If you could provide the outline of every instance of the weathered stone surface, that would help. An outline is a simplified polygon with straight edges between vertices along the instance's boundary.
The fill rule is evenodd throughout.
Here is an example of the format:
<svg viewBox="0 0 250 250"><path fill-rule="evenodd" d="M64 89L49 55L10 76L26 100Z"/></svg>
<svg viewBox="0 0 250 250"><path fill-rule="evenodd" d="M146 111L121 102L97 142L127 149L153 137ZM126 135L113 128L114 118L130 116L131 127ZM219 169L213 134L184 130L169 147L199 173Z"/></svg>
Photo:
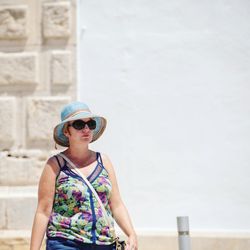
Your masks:
<svg viewBox="0 0 250 250"><path fill-rule="evenodd" d="M37 198L33 197L15 197L12 199L7 199L6 202L6 207L8 208L6 213L7 219L7 229L31 229L34 216L37 204Z"/></svg>
<svg viewBox="0 0 250 250"><path fill-rule="evenodd" d="M27 185L37 185L43 168L44 162L37 161L36 159L8 157L1 157L0 164L0 185L3 186L7 185L10 186L16 185L17 186L22 185L26 186Z"/></svg>
<svg viewBox="0 0 250 250"><path fill-rule="evenodd" d="M6 241L8 240L2 242L3 245L1 246L5 247L2 249L11 250L28 250L29 248L29 240L27 239L17 238L15 238L10 241L12 242Z"/></svg>
<svg viewBox="0 0 250 250"><path fill-rule="evenodd" d="M31 249L29 247L31 233L30 230L0 230L0 242L1 250L27 250ZM44 240L42 245L41 250L44 250L45 248L45 240Z"/></svg>
<svg viewBox="0 0 250 250"><path fill-rule="evenodd" d="M8 54L4 53L0 53L0 85L17 84L33 84L38 83L38 61L37 54L33 53L14 53Z"/></svg>
<svg viewBox="0 0 250 250"><path fill-rule="evenodd" d="M20 187L0 187L0 207L3 205L5 221L5 225L0 225L0 229L11 230L16 230L20 229L25 230L31 230L33 220L37 204L37 186L24 187L18 186Z"/></svg>
<svg viewBox="0 0 250 250"><path fill-rule="evenodd" d="M0 39L22 39L27 37L27 27L26 29L27 21L27 7L25 6L17 6L11 7L13 6L9 7L2 7L0 10Z"/></svg>
<svg viewBox="0 0 250 250"><path fill-rule="evenodd" d="M1 97L0 100L0 115L1 119L0 126L0 150L10 146L13 142L15 137L15 133L16 115L16 102L14 97Z"/></svg>
<svg viewBox="0 0 250 250"><path fill-rule="evenodd" d="M48 157L50 155L49 152L37 149L12 149L14 150L3 151L2 150L1 155L7 157L24 158L32 158L41 161L45 161Z"/></svg>
<svg viewBox="0 0 250 250"><path fill-rule="evenodd" d="M45 97L43 98L35 98L29 99L28 104L27 114L28 118L28 139L32 141L36 140L40 140L49 141L53 140L53 128L59 123L60 119L60 113L63 106L67 104L70 100L70 98L62 97Z"/></svg>
<svg viewBox="0 0 250 250"><path fill-rule="evenodd" d="M0 204L0 228L6 228L7 221L6 220L6 212L5 214L6 210L6 206L4 201L3 200Z"/></svg>
<svg viewBox="0 0 250 250"><path fill-rule="evenodd" d="M12 250L12 246L10 244L9 246L8 240L2 241L4 240L0 240L1 248L2 246L1 250ZM22 250L26 249L28 248L25 248Z"/></svg>
<svg viewBox="0 0 250 250"><path fill-rule="evenodd" d="M0 250L20 250L29 249L29 235L25 237L15 235L4 238L4 232L15 230L23 231L31 229L37 203L37 188L32 186L35 190L26 190L31 185L37 185L42 170L49 153L47 146L43 152L38 151L43 147L36 147L35 141L52 140L52 132L54 125L60 121L60 111L63 105L69 102L71 98L40 98L45 95L65 95L62 91L67 90L67 95L75 95L75 87L51 87L50 84L61 85L71 84L74 79L71 52L74 56L75 40L75 28L70 19L74 22L75 0L66 2L61 1L3 0L0 4L0 42L1 46L0 59L0 114L1 118L0 129ZM55 48L62 51L57 52L50 54ZM66 41L68 51L64 51ZM26 98L30 98L26 104ZM40 39L44 35L45 39ZM22 112L27 111L27 115ZM41 85L35 85L41 82Z"/></svg>
<svg viewBox="0 0 250 250"><path fill-rule="evenodd" d="M66 38L70 36L71 30L71 11L70 3L68 2L60 2L58 3L45 3L43 6L43 34L45 38Z"/></svg>
<svg viewBox="0 0 250 250"><path fill-rule="evenodd" d="M51 76L52 84L61 84L66 85L71 83L72 81L72 73L71 56L71 52L69 51L53 51L51 57L51 70L52 68Z"/></svg>

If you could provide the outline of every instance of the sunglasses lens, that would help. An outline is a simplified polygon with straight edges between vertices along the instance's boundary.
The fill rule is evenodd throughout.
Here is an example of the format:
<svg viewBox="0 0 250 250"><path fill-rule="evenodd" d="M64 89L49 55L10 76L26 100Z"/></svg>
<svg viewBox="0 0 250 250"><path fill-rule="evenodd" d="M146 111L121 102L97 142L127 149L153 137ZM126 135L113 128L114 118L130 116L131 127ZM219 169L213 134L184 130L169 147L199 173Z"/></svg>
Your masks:
<svg viewBox="0 0 250 250"><path fill-rule="evenodd" d="M91 120L87 122L87 124L90 130L94 130L96 127L96 121L95 120Z"/></svg>
<svg viewBox="0 0 250 250"><path fill-rule="evenodd" d="M76 130L80 130L84 128L85 126L86 124L90 130L94 130L96 127L96 121L94 120L90 120L87 122L85 122L81 120L77 120L73 122L72 125Z"/></svg>
<svg viewBox="0 0 250 250"><path fill-rule="evenodd" d="M81 120L77 120L73 122L72 125L76 130L80 130L84 128L85 126L85 122Z"/></svg>

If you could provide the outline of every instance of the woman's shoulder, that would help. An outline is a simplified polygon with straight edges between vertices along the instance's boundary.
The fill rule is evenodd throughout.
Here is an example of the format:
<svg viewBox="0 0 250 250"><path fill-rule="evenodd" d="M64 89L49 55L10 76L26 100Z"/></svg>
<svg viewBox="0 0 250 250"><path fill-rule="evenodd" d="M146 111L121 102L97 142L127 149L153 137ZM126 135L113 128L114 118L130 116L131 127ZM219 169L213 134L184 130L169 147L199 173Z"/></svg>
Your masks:
<svg viewBox="0 0 250 250"><path fill-rule="evenodd" d="M100 156L103 162L110 162L110 160L109 156L105 153L101 152L97 152Z"/></svg>
<svg viewBox="0 0 250 250"><path fill-rule="evenodd" d="M57 154L54 155L50 156L47 160L46 165L45 163L45 168L48 167L46 168L51 168L55 171L54 172L58 173L60 169L60 167L59 162L61 165L60 160Z"/></svg>
<svg viewBox="0 0 250 250"><path fill-rule="evenodd" d="M59 157L55 154L55 155L50 156L47 160L46 164L51 165L52 165L52 166L57 164L57 159L55 158Z"/></svg>
<svg viewBox="0 0 250 250"><path fill-rule="evenodd" d="M103 165L107 170L112 170L113 168L113 166L111 161L108 155L108 154L101 152L99 152Z"/></svg>
<svg viewBox="0 0 250 250"><path fill-rule="evenodd" d="M47 160L47 164L52 165L61 166L62 163L63 165L64 160L61 154L64 154L64 151L60 152L58 152L51 155Z"/></svg>

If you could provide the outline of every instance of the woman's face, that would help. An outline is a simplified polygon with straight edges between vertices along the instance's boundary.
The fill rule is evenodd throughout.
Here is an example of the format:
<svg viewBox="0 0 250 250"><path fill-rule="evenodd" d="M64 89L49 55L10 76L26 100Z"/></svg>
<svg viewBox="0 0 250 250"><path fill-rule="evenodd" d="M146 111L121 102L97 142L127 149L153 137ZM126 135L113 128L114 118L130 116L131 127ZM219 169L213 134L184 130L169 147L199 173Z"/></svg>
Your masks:
<svg viewBox="0 0 250 250"><path fill-rule="evenodd" d="M95 120L87 118L88 119L81 119L73 121L68 122L67 127L65 130L65 135L70 139L68 140L72 143L89 143L92 141L93 137L93 128L94 130L96 125Z"/></svg>

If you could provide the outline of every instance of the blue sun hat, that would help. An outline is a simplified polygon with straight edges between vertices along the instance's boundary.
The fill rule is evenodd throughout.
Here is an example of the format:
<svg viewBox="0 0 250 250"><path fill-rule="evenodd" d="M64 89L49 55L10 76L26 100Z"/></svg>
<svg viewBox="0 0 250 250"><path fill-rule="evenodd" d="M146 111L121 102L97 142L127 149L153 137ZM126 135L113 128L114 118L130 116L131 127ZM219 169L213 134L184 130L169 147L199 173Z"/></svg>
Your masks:
<svg viewBox="0 0 250 250"><path fill-rule="evenodd" d="M56 143L62 146L67 147L69 146L69 142L68 138L64 135L63 130L64 132L64 127L67 123L67 122L76 120L90 118L95 120L96 122L96 127L93 131L93 138L91 142L93 142L99 138L105 130L107 122L105 118L94 114L92 113L91 112L89 108L86 104L82 102L76 101L64 106L61 112L61 122L54 128L54 132L53 136Z"/></svg>

